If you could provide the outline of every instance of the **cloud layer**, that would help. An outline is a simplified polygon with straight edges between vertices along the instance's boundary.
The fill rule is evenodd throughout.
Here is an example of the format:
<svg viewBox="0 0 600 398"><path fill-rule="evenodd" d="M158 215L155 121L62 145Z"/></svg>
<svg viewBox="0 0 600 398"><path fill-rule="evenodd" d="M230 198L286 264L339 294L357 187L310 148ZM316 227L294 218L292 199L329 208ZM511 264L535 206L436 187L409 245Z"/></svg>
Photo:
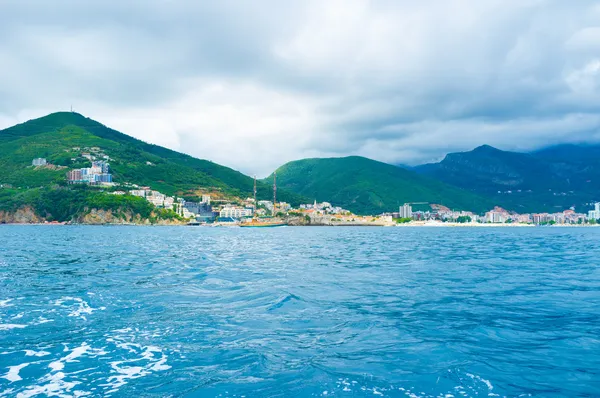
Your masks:
<svg viewBox="0 0 600 398"><path fill-rule="evenodd" d="M344 0L318 1L198 2L189 0L79 1L26 0L0 3L0 63L0 128L72 106L78 111L133 136L261 176L285 162L308 156L338 156L358 154L389 162L414 164L438 159L449 151L466 150L485 143L507 149L525 150L562 142L600 141L600 6L593 0L504 0L388 1Z"/></svg>

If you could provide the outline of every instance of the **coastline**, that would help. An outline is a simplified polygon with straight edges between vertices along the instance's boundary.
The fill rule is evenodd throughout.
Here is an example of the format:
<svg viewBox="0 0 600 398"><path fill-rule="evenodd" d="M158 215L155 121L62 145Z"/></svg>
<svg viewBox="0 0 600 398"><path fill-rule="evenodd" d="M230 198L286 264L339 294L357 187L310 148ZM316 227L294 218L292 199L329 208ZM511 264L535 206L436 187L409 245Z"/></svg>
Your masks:
<svg viewBox="0 0 600 398"><path fill-rule="evenodd" d="M591 225L567 224L544 225L528 224L477 223L441 223L422 223L411 223L384 225L371 223L355 224L348 223L341 224L287 224L286 227L367 227L371 228L376 227L387 228L391 227L406 228L508 228L528 228L532 227L555 228L599 228L600 224ZM94 226L122 226L145 227L187 227L204 228L208 227L213 228L238 228L239 224L224 225L214 224L201 224L175 223L157 223L153 224L149 223L76 223L66 222L58 223L54 222L42 223L32 223L24 222L22 223L0 223L0 226Z"/></svg>

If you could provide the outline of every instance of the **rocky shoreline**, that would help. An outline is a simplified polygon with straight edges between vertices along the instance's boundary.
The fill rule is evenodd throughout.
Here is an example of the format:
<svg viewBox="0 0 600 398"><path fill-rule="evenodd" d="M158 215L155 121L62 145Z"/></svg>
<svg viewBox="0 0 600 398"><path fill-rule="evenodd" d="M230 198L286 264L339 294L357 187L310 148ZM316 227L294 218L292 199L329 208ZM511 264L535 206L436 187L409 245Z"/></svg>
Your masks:
<svg viewBox="0 0 600 398"><path fill-rule="evenodd" d="M139 215L128 212L115 212L108 210L91 209L69 221L63 222L49 221L37 215L32 207L24 207L12 212L0 211L0 224L13 225L95 225L118 226L236 226L240 224L210 224L206 225L191 223L187 220L176 219L144 218ZM504 224L436 222L421 222L417 221L401 224L397 224L387 217L359 217L348 219L341 219L326 215L314 215L310 217L299 217L295 216L287 217L277 220L290 226L353 227L424 227L483 228L488 227L517 228L535 227L535 224ZM586 225L557 224L552 227L596 227L600 225Z"/></svg>
<svg viewBox="0 0 600 398"><path fill-rule="evenodd" d="M95 209L86 210L85 213L74 217L72 220L64 222L50 221L38 215L32 207L27 206L12 212L0 211L0 224L35 225L148 225L187 225L187 220L167 219L157 219L144 218L137 214L133 214L128 211L122 212L109 210Z"/></svg>

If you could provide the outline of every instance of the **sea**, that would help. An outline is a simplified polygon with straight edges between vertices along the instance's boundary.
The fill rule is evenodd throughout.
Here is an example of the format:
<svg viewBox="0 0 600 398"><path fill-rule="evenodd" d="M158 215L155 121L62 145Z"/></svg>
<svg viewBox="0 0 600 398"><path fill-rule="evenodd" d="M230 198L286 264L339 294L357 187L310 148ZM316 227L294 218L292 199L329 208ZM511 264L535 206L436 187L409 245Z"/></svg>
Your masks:
<svg viewBox="0 0 600 398"><path fill-rule="evenodd" d="M103 226L0 226L0 397L556 397L600 397L600 228L463 228L291 227L260 229L238 228Z"/></svg>

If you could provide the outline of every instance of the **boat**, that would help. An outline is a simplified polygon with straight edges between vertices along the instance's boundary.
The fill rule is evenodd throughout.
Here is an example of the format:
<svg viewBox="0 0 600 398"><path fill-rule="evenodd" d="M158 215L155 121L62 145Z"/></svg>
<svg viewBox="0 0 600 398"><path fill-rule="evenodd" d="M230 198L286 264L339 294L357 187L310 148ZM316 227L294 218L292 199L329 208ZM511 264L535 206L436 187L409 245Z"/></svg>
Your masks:
<svg viewBox="0 0 600 398"><path fill-rule="evenodd" d="M257 217L256 210L257 198L257 194L256 175L254 178L254 212L253 219L249 222L244 222L239 225L240 227L255 228L261 228L280 227L288 225L282 221L278 221L274 218L270 218L266 220L261 220ZM276 174L274 174L273 193L273 205L272 216L274 217L276 214Z"/></svg>
<svg viewBox="0 0 600 398"><path fill-rule="evenodd" d="M276 221L263 221L255 219L252 220L252 221L245 223L240 224L240 227L262 228L276 227L280 227L288 225L284 222Z"/></svg>

